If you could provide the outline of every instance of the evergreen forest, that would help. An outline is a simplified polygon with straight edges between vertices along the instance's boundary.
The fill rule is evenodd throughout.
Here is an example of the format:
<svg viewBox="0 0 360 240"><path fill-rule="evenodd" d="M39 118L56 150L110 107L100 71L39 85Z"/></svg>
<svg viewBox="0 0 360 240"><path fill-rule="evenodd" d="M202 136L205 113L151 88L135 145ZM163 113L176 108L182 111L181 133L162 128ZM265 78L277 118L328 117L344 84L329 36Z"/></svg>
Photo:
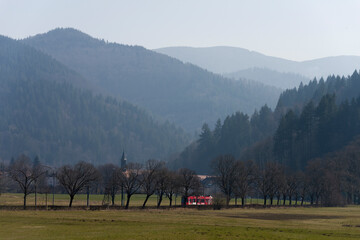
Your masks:
<svg viewBox="0 0 360 240"><path fill-rule="evenodd" d="M152 118L147 112L125 101L120 101L112 97L107 97L93 93L89 90L78 87L85 83L84 78L47 55L17 41L4 37L0 37L0 157L5 161L24 153L32 157L38 155L44 163L53 166L80 161L86 161L95 164L106 163L114 163L119 161L124 149L127 153L130 160L137 162L143 162L151 157L161 159L172 153L180 151L190 140L189 136L182 130L169 123L160 123Z"/></svg>
<svg viewBox="0 0 360 240"><path fill-rule="evenodd" d="M203 126L198 140L190 145L180 154L171 160L174 166L185 166L207 174L211 174L210 162L219 155L230 154L242 160L253 160L263 166L266 162L273 161L280 163L293 172L305 169L310 160L325 156L331 152L335 152L346 146L360 135L360 76L356 70L352 75L347 77L331 76L325 81L321 78L319 82L315 79L306 85L301 84L299 88L288 90L281 94L277 107L274 112L266 105L250 117L240 112L227 116L222 123L220 118L212 129L206 122Z"/></svg>

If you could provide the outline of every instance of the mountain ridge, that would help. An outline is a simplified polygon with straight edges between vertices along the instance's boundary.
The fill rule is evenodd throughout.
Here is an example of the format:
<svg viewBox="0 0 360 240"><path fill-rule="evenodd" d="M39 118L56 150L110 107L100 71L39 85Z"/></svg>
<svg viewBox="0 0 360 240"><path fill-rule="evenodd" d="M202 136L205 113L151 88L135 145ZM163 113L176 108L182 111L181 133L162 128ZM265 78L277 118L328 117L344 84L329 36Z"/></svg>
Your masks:
<svg viewBox="0 0 360 240"><path fill-rule="evenodd" d="M254 51L250 51L244 48L230 47L210 47L206 48L176 47L165 48L155 49L155 51L177 58L185 62L189 62L219 74L231 74L243 70L254 68L265 68L283 73L293 73L302 75L310 79L324 77L332 74L337 75L351 75L354 69L360 69L360 56L348 55L333 56L314 59L303 61L295 61L277 57L270 56ZM294 85L291 87L295 87L298 85Z"/></svg>
<svg viewBox="0 0 360 240"><path fill-rule="evenodd" d="M239 110L250 113L264 104L274 107L281 89L256 84L252 86L250 82L235 81L210 72L191 64L185 64L174 58L137 46L132 46L106 42L92 37L78 30L70 29L56 29L52 31L22 40L21 41L50 55L70 68L78 72L107 94L124 99L148 110L158 116L175 123L190 132L200 128L201 124L206 121L214 121L218 118ZM78 39L77 44L72 44L72 39ZM259 97L253 97L257 91ZM83 43L90 40L89 44Z"/></svg>
<svg viewBox="0 0 360 240"><path fill-rule="evenodd" d="M74 85L78 78L80 82L85 81L80 75L55 60L51 57L21 42L8 38L0 36L0 159L9 159L25 153L32 157L37 155L43 159L44 163L56 166L66 163L70 163L82 160L98 164L109 162L117 163L124 147L131 161L143 162L149 158L163 159L169 155L181 150L191 139L183 130L168 123L160 123L156 121L143 110L125 101L119 101L114 98L93 94L90 90Z"/></svg>

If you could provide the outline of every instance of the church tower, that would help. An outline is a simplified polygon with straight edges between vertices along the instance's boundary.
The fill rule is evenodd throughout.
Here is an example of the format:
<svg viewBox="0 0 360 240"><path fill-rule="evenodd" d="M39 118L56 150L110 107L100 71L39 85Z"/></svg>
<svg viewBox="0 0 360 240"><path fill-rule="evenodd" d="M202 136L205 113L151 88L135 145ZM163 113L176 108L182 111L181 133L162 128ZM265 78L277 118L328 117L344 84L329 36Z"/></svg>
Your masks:
<svg viewBox="0 0 360 240"><path fill-rule="evenodd" d="M125 151L123 151L121 159L121 168L124 172L126 169L127 160L126 156Z"/></svg>

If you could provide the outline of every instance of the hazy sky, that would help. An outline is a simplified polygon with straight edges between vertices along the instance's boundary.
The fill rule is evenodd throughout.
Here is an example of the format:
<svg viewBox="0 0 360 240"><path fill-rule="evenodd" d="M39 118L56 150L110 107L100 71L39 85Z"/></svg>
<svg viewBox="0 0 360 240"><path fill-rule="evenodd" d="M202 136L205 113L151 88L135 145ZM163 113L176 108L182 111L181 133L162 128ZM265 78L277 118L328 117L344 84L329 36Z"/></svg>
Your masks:
<svg viewBox="0 0 360 240"><path fill-rule="evenodd" d="M0 34L15 38L22 38L36 34L46 32L57 27L74 27L95 37L114 42L132 45L140 45L151 49L170 46L192 46L196 47L217 46L233 46L245 48L266 54L296 60L304 60L328 56L341 55L360 55L360 1L354 0L265 0L261 1L255 0L244 1L238 0L129 0L57 0L0 0Z"/></svg>

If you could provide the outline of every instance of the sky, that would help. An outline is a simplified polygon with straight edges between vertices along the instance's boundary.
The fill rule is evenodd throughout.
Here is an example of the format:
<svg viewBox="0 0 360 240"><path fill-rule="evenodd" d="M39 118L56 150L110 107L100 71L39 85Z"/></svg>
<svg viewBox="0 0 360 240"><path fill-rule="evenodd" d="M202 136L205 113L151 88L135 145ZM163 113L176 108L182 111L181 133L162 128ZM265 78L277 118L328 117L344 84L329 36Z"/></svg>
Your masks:
<svg viewBox="0 0 360 240"><path fill-rule="evenodd" d="M299 61L329 56L348 55L360 55L360 1L356 0L220 0L81 0L0 0L0 35L4 35L12 38L19 39L45 32L58 27L71 27L82 31L94 37L123 44L134 45L140 45L150 49L173 46L207 47L212 46L231 46L244 48L268 55Z"/></svg>

